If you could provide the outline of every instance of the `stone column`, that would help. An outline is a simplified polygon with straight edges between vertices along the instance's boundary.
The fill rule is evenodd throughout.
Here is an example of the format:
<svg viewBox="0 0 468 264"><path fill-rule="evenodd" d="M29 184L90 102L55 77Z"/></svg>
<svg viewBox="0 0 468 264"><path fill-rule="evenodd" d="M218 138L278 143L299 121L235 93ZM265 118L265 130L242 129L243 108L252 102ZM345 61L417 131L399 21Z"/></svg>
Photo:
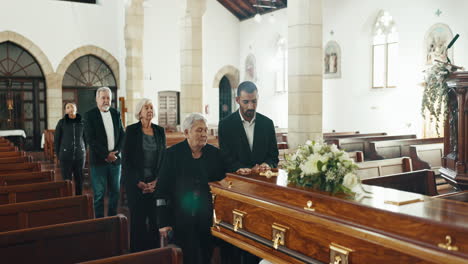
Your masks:
<svg viewBox="0 0 468 264"><path fill-rule="evenodd" d="M132 0L130 5L126 9L125 36L126 57L125 61L126 65L126 106L128 110L127 120L127 124L135 123L134 110L137 103L143 96L143 82L144 78L143 67L143 44L144 22L144 15L143 0Z"/></svg>
<svg viewBox="0 0 468 264"><path fill-rule="evenodd" d="M300 144L304 144L307 139L313 139L322 136L322 63L322 0L296 0L288 2L288 36L289 40L288 47L289 65L288 120L288 143L290 148L295 148Z"/></svg>
<svg viewBox="0 0 468 264"><path fill-rule="evenodd" d="M202 49L202 17L206 9L206 0L183 0L183 11L181 19L181 41L180 49L181 71L181 87L180 100L181 122L189 113L196 112L203 113L203 94Z"/></svg>
<svg viewBox="0 0 468 264"><path fill-rule="evenodd" d="M58 122L63 116L62 87L62 76L54 72L48 74L45 76L47 87L47 114L48 124L47 122L48 129L55 129Z"/></svg>

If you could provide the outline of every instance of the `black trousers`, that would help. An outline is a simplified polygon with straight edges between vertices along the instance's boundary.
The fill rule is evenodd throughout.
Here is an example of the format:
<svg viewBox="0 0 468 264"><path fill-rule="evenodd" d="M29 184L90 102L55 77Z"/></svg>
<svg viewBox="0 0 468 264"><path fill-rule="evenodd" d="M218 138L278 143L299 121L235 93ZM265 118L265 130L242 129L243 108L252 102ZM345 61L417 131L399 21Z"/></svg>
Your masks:
<svg viewBox="0 0 468 264"><path fill-rule="evenodd" d="M159 247L159 230L157 225L156 204L153 194L137 194L137 197L131 197L136 199L135 201L129 197L130 223L130 244L131 252L137 252Z"/></svg>
<svg viewBox="0 0 468 264"><path fill-rule="evenodd" d="M81 160L60 160L60 164L62 177L65 180L73 180L74 177L75 189L75 194L78 195L82 195L83 177L84 159L79 159Z"/></svg>

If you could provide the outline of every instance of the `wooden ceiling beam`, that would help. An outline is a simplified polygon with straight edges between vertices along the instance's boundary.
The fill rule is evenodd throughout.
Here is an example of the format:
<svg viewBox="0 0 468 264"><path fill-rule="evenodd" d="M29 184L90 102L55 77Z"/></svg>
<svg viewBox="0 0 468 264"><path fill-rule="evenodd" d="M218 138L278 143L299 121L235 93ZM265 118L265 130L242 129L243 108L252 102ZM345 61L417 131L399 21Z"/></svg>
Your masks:
<svg viewBox="0 0 468 264"><path fill-rule="evenodd" d="M235 16L239 19L241 20L248 16L243 10L239 8L236 4L229 0L218 0L218 2L224 6L227 9Z"/></svg>

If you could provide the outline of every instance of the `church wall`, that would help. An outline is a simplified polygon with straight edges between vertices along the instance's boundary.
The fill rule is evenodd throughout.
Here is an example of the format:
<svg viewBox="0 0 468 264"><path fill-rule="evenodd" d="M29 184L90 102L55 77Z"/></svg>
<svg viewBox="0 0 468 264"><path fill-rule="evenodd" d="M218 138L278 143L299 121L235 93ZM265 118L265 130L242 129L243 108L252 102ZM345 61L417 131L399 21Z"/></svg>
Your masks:
<svg viewBox="0 0 468 264"><path fill-rule="evenodd" d="M123 33L121 29L121 23L115 20L123 4L122 0L118 1L102 1L102 4L95 5L57 1L43 0L0 0L0 5L2 12L0 19L0 31L8 30L22 35L30 40L40 48L51 62L52 66L55 70L64 57L77 48L87 45L95 45L111 53L114 57L119 58L123 39Z"/></svg>
<svg viewBox="0 0 468 264"><path fill-rule="evenodd" d="M468 66L468 53L465 48L468 43L468 28L464 19L466 15L464 11L468 9L468 2L452 0L447 1L441 0L417 0L413 1L399 0L388 1L380 0L344 1L338 0L324 1L323 41L324 45L330 40L336 40L341 47L342 58L341 79L325 79L323 83L323 127L325 132L334 129L338 131L384 132L395 133L415 133L421 135L422 129L422 119L420 112L423 87L422 86L425 55L423 45L426 32L434 23L445 23L450 27L454 35L458 32L461 36L454 47L455 64ZM399 57L400 63L399 70L400 82L397 88L371 89L372 79L372 27L380 9L388 11L393 17L396 23L399 34ZM443 12L439 17L435 13L437 8ZM333 30L334 34L329 33Z"/></svg>
<svg viewBox="0 0 468 264"><path fill-rule="evenodd" d="M179 19L181 6L179 1L152 0L145 6L143 54L144 74L144 97L152 99L156 108L158 107L158 91L180 91L180 34ZM157 110L156 110L154 120L157 120Z"/></svg>
<svg viewBox="0 0 468 264"><path fill-rule="evenodd" d="M203 19L203 85L204 91L203 96L204 102L204 106L208 105L208 113L205 113L209 124L217 125L219 118L219 88L214 86L215 77L222 68L229 65L239 69L239 20L218 2L215 0L207 0L207 7Z"/></svg>
<svg viewBox="0 0 468 264"><path fill-rule="evenodd" d="M257 75L257 79L256 83L258 86L260 96L257 111L266 115L274 121L274 125L285 129L288 125L288 97L287 93L276 93L275 88L276 76L274 59L276 55L276 45L279 35L287 39L288 30L287 8L273 12L275 23L269 23L269 14L264 15L261 23L257 23L253 18L240 22L240 54L239 59L240 81L245 81L245 61L250 52L256 57Z"/></svg>

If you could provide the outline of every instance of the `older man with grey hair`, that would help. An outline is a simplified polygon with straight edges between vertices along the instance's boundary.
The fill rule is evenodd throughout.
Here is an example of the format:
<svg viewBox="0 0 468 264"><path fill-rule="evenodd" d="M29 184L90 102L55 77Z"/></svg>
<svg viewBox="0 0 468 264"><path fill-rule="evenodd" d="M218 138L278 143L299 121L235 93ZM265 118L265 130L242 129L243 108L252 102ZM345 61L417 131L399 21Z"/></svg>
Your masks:
<svg viewBox="0 0 468 264"><path fill-rule="evenodd" d="M206 120L200 113L192 113L184 120L182 127L186 140L173 146L167 150L166 157L160 172L156 190L156 195L158 199L158 205L164 205L159 208L158 218L160 218L160 235L166 238L170 230L174 230L174 243L181 247L183 252L184 263L201 264L210 263L211 254L213 248L210 230L212 223L212 198L209 187L208 182L218 181L224 178L225 170L219 149L207 143L207 130Z"/></svg>
<svg viewBox="0 0 468 264"><path fill-rule="evenodd" d="M94 209L96 218L104 217L104 197L107 185L109 187L108 194L109 192L108 216L116 215L120 192L120 183L121 171L120 152L123 142L124 136L124 132L119 112L111 107L112 93L108 87L101 87L96 92L96 100L97 106L89 111L85 115L85 133L89 146L89 154L91 175L91 179L94 195Z"/></svg>

